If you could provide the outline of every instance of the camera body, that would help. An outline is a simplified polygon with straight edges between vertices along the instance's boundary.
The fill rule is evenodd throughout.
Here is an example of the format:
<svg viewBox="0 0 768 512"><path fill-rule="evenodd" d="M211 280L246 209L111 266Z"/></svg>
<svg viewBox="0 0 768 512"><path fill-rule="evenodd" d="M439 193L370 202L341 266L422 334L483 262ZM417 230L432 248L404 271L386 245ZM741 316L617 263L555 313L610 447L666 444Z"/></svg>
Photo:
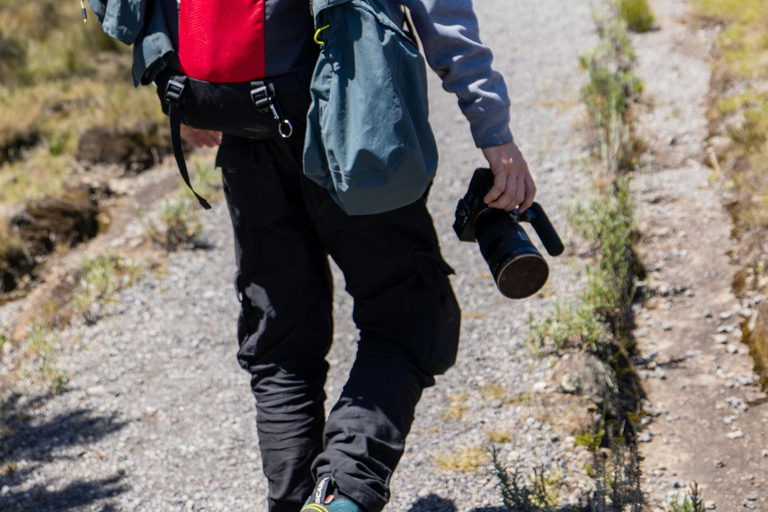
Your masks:
<svg viewBox="0 0 768 512"><path fill-rule="evenodd" d="M532 243L520 223L527 222L532 225L550 255L555 256L562 254L564 247L557 233L551 224L542 207L536 203L522 213L516 209L511 212L491 208L484 203L483 199L494 184L494 176L491 170L486 168L480 168L475 171L466 194L458 203L455 217L454 230L461 241L472 242L477 241L483 256L488 264L499 291L506 297L517 299L531 296L544 286L548 278L549 270L547 263Z"/></svg>

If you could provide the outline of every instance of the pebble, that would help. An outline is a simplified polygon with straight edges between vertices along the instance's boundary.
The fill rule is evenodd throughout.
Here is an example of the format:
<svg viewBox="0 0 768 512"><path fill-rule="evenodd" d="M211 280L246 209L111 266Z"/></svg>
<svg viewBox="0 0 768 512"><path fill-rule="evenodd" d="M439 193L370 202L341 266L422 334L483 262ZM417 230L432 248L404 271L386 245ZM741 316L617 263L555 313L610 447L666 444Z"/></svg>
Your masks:
<svg viewBox="0 0 768 512"><path fill-rule="evenodd" d="M726 434L726 437L732 440L733 440L744 437L743 431L737 430Z"/></svg>
<svg viewBox="0 0 768 512"><path fill-rule="evenodd" d="M751 493L746 495L746 499L749 501L757 501L758 497L758 493L756 492Z"/></svg>
<svg viewBox="0 0 768 512"><path fill-rule="evenodd" d="M704 502L704 509L707 510L714 510L716 509L716 505L715 501L711 500L709 500Z"/></svg>
<svg viewBox="0 0 768 512"><path fill-rule="evenodd" d="M738 351L738 347L735 345L731 343L730 342L727 346L727 349L728 353L732 354L736 354Z"/></svg>
<svg viewBox="0 0 768 512"><path fill-rule="evenodd" d="M675 326L671 323L666 323L662 325L663 332L664 331L671 331L673 328Z"/></svg>
<svg viewBox="0 0 768 512"><path fill-rule="evenodd" d="M719 344L726 344L728 341L728 336L725 334L718 334L714 336L714 341Z"/></svg>
<svg viewBox="0 0 768 512"><path fill-rule="evenodd" d="M652 441L652 437L650 432L646 430L646 431L641 432L641 433L638 437L638 442L645 443L651 442Z"/></svg>
<svg viewBox="0 0 768 512"><path fill-rule="evenodd" d="M716 468L721 468L725 466L724 462L721 460L716 460L715 463Z"/></svg>
<svg viewBox="0 0 768 512"><path fill-rule="evenodd" d="M719 315L719 319L724 321L730 319L733 315L733 313L731 312L725 311L727 312L723 312Z"/></svg>

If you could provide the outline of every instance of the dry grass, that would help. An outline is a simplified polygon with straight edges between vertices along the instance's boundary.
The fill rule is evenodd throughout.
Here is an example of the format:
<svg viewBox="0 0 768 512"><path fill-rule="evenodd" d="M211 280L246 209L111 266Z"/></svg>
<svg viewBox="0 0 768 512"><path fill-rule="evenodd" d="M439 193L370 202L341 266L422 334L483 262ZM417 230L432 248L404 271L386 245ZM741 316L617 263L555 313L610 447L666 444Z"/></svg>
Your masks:
<svg viewBox="0 0 768 512"><path fill-rule="evenodd" d="M442 470L460 472L470 472L478 469L488 462L488 453L481 447L460 447L451 453L438 455L436 459L437 466Z"/></svg>
<svg viewBox="0 0 768 512"><path fill-rule="evenodd" d="M469 408L465 402L469 395L468 393L459 393L461 394L447 396L449 403L447 411L443 415L444 419L462 419L465 415Z"/></svg>
<svg viewBox="0 0 768 512"><path fill-rule="evenodd" d="M0 145L0 203L20 203L27 199L59 192L62 183L72 172L80 133L89 127L102 126L120 129L154 125L163 122L156 95L150 87L134 90L130 77L131 49L105 35L93 15L83 24L78 3L52 0L38 0L34 2L19 2L0 0Z"/></svg>

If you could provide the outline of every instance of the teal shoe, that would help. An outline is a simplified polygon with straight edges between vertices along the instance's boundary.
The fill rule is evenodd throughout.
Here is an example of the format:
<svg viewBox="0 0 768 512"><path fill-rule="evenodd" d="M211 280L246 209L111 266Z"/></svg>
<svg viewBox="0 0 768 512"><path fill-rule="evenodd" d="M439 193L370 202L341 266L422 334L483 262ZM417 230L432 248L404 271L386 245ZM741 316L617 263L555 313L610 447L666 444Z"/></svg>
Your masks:
<svg viewBox="0 0 768 512"><path fill-rule="evenodd" d="M301 510L301 512L363 512L365 511L348 498L342 496L338 491L333 489L330 484L330 477L325 477L320 479L314 491Z"/></svg>

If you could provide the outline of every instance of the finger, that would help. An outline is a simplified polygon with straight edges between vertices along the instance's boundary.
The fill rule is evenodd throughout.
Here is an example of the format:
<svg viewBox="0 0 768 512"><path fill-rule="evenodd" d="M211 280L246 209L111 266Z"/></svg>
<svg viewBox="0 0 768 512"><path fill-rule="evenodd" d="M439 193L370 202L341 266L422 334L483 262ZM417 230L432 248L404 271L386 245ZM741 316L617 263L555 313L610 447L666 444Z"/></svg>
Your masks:
<svg viewBox="0 0 768 512"><path fill-rule="evenodd" d="M495 206L491 203L495 203L504 192L506 188L507 184L506 173L495 174L494 180L494 184L487 194L484 198L484 202L489 206Z"/></svg>
<svg viewBox="0 0 768 512"><path fill-rule="evenodd" d="M495 208L508 211L513 209L516 205L515 200L517 193L518 183L516 177L510 174L507 178L507 184L503 194L496 200L492 206Z"/></svg>
<svg viewBox="0 0 768 512"><path fill-rule="evenodd" d="M520 207L524 201L526 196L526 189L525 174L520 174L517 178L517 184L516 193L512 202L509 206L509 210Z"/></svg>
<svg viewBox="0 0 768 512"><path fill-rule="evenodd" d="M520 207L520 212L524 211L532 205L534 201L537 189L534 182L532 177L528 173L525 178L525 197Z"/></svg>

